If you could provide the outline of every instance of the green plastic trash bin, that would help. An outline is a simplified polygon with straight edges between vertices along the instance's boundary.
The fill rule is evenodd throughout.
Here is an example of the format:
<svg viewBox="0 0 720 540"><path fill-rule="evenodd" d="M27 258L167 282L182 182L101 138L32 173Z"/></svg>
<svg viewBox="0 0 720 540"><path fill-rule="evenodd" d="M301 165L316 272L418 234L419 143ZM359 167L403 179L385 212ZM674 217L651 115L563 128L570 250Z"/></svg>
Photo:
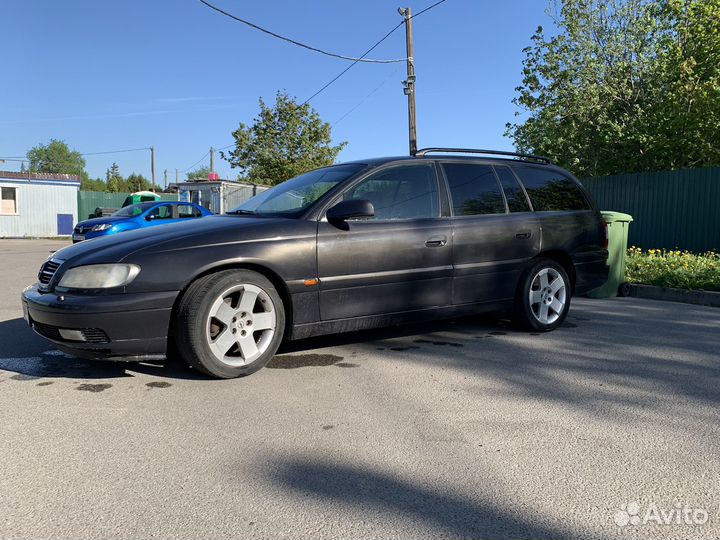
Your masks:
<svg viewBox="0 0 720 540"><path fill-rule="evenodd" d="M608 281L602 286L588 293L588 296L594 298L607 298L617 296L619 287L625 280L625 265L629 225L633 220L632 216L623 213L611 211L602 211L601 213L608 226L608 264L610 268Z"/></svg>

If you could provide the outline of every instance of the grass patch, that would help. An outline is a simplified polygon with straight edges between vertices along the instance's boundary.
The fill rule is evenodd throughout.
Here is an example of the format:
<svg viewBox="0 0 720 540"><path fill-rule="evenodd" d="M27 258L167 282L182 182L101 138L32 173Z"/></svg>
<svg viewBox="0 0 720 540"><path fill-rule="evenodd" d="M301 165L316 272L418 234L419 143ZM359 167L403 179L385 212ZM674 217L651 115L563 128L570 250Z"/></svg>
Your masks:
<svg viewBox="0 0 720 540"><path fill-rule="evenodd" d="M645 250L635 247L628 248L626 263L626 280L631 283L635 283L665 287L697 290L720 291L720 254L713 252L708 252L701 254L695 254L685 251L659 250L655 249Z"/></svg>

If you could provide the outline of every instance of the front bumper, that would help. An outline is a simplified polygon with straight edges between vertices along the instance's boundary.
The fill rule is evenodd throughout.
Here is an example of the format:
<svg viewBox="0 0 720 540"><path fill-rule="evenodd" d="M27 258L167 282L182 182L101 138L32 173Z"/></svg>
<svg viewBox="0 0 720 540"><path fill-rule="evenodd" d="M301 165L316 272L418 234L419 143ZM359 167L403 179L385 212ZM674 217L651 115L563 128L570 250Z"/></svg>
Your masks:
<svg viewBox="0 0 720 540"><path fill-rule="evenodd" d="M178 292L171 291L147 293L96 295L97 296L48 293L39 292L36 284L24 290L22 294L23 312L28 323L38 334L55 343L61 350L82 358L115 359L144 359L159 358L165 356L172 307Z"/></svg>

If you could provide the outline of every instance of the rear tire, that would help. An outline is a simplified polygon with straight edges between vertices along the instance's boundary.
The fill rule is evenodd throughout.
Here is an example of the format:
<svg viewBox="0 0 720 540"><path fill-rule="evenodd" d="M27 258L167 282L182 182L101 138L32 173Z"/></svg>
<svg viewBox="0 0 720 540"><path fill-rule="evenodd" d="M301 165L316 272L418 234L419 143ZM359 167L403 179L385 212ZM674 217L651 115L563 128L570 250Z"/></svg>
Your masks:
<svg viewBox="0 0 720 540"><path fill-rule="evenodd" d="M527 269L521 277L517 290L514 307L514 321L521 327L528 330L544 332L551 331L561 325L565 319L570 308L571 292L571 284L566 271L559 263L550 259L540 259Z"/></svg>
<svg viewBox="0 0 720 540"><path fill-rule="evenodd" d="M251 374L265 366L276 352L282 340L285 327L285 315L282 300L271 282L261 274L248 270L228 270L205 276L192 283L180 301L175 322L174 337L177 351L188 365L212 376L220 378L233 378Z"/></svg>

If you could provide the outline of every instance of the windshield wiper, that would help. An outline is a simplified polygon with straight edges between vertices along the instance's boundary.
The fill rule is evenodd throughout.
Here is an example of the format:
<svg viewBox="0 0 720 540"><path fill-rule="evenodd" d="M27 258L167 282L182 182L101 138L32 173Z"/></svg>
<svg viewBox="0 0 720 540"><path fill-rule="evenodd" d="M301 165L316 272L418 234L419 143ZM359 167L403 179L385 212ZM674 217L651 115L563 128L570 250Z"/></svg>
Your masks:
<svg viewBox="0 0 720 540"><path fill-rule="evenodd" d="M237 209L230 211L226 212L226 214L235 214L252 215L257 213L255 212L250 210L242 209Z"/></svg>

